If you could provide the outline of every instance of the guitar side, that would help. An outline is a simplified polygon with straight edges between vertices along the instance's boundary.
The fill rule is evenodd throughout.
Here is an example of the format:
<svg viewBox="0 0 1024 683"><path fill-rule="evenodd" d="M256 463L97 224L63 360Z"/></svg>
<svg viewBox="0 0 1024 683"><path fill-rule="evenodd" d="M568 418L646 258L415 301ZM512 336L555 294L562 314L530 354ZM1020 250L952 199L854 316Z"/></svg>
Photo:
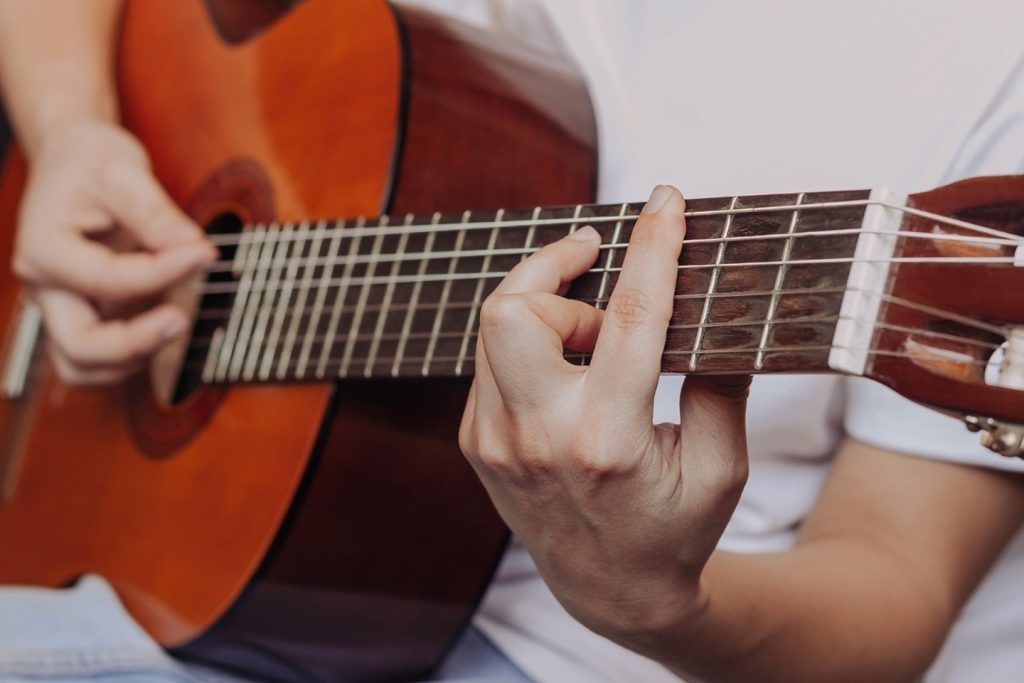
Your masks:
<svg viewBox="0 0 1024 683"><path fill-rule="evenodd" d="M465 622L492 571L506 532L454 443L466 385L456 381L355 382L200 390L172 408L159 403L144 380L101 391L66 388L37 360L32 422L8 500L0 505L0 582L61 585L88 571L108 577L134 616L161 642L191 656L287 680L377 680L417 675L435 663ZM589 201L594 185L594 129L584 86L565 64L528 57L518 47L410 10L394 11L381 2L308 0L241 44L227 44L218 35L202 1L128 4L119 64L125 122L149 147L155 171L174 198L204 225L227 211L249 221L562 203ZM15 198L20 180L16 163L5 172L4 199ZM13 232L13 209L8 201L2 212ZM6 272L3 292L18 291ZM13 415L14 405L5 402L0 417Z"/></svg>

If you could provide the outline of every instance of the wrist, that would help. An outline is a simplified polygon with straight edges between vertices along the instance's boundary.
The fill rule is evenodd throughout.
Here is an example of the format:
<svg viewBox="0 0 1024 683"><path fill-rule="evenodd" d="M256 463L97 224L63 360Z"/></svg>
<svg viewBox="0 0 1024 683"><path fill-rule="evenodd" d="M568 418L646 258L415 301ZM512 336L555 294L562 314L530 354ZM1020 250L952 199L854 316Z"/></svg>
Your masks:
<svg viewBox="0 0 1024 683"><path fill-rule="evenodd" d="M102 88L85 88L86 92L80 89L52 89L35 101L14 121L20 143L29 159L34 159L48 140L62 136L68 131L95 124L119 125L119 110L116 97Z"/></svg>
<svg viewBox="0 0 1024 683"><path fill-rule="evenodd" d="M686 633L699 626L710 607L710 595L704 582L699 579L677 588L674 593L661 595L659 599L653 599L641 609L632 610L621 615L617 625L618 632L615 640L635 651L660 661L664 660L666 648L677 653L681 643L687 642Z"/></svg>
<svg viewBox="0 0 1024 683"><path fill-rule="evenodd" d="M559 597L568 610L590 629L634 651L659 660L663 659L667 648L677 652L682 641L680 637L700 624L709 607L710 595L705 582L699 577L687 576L666 581L648 582L644 587L634 584L622 594L612 597L603 596L595 599L593 594L582 600L574 600L563 593Z"/></svg>

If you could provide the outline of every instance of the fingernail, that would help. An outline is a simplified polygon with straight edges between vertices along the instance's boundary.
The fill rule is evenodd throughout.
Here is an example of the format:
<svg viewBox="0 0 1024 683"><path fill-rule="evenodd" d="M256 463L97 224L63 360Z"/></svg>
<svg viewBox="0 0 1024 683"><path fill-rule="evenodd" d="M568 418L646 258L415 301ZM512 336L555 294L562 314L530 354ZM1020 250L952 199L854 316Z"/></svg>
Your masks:
<svg viewBox="0 0 1024 683"><path fill-rule="evenodd" d="M656 213L662 209L669 198L672 194L672 188L665 185L658 185L653 190L642 212L646 214Z"/></svg>
<svg viewBox="0 0 1024 683"><path fill-rule="evenodd" d="M591 226L585 225L569 235L570 239L581 241L600 241L600 234Z"/></svg>

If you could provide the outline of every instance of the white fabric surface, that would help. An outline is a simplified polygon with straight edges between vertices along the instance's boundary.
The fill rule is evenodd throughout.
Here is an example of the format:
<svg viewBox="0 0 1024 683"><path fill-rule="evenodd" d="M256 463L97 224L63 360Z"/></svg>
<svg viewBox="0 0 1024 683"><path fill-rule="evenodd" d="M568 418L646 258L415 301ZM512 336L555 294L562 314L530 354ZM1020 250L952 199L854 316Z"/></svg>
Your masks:
<svg viewBox="0 0 1024 683"><path fill-rule="evenodd" d="M1024 172L1024 3L1014 0L979 3L944 0L859 1L779 0L764 3L741 0L551 0L543 5L588 79L600 124L601 202L642 200L656 183L674 183L690 197L876 187L916 192L965 176ZM1021 471L1022 462L1002 459L986 451L956 421L911 404L873 382L826 377L765 377L755 380L750 403L751 477L721 546L747 552L785 549L815 500L838 442L845 432L876 445L920 456ZM478 626L539 683L678 680L661 667L605 640L572 621L543 585L524 550L511 549L477 619ZM967 607L926 683L1019 681L1024 671L1024 538L1018 537ZM474 22L549 42L549 34L536 30L542 5L532 0L416 0ZM678 378L666 378L659 390L656 420L677 419Z"/></svg>

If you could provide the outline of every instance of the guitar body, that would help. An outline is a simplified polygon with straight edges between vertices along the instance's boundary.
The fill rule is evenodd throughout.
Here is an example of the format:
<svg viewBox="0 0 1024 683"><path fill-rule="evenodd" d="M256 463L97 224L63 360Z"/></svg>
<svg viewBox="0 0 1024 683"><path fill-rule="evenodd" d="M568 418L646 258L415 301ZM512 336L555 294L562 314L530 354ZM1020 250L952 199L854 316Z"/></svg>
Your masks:
<svg viewBox="0 0 1024 683"><path fill-rule="evenodd" d="M403 680L428 671L460 632L491 575L507 533L454 442L467 384L464 380L355 381L197 389L173 405L157 399L148 377L102 391L61 385L41 356L35 359L25 395L0 405L0 582L61 586L90 571L106 576L136 619L160 642L189 656L274 679L301 681ZM123 121L148 147L156 174L176 200L202 224L215 225L227 214L244 223L578 202L590 201L595 181L594 125L583 83L566 64L530 56L521 48L421 12L392 8L378 0L309 0L284 13L267 0L258 3L189 1L160 2L128 2L119 59ZM24 164L14 157L4 169L0 210L7 231L0 255L8 263ZM0 312L8 323L1 351L10 353L19 303L17 282L5 271L0 289Z"/></svg>

